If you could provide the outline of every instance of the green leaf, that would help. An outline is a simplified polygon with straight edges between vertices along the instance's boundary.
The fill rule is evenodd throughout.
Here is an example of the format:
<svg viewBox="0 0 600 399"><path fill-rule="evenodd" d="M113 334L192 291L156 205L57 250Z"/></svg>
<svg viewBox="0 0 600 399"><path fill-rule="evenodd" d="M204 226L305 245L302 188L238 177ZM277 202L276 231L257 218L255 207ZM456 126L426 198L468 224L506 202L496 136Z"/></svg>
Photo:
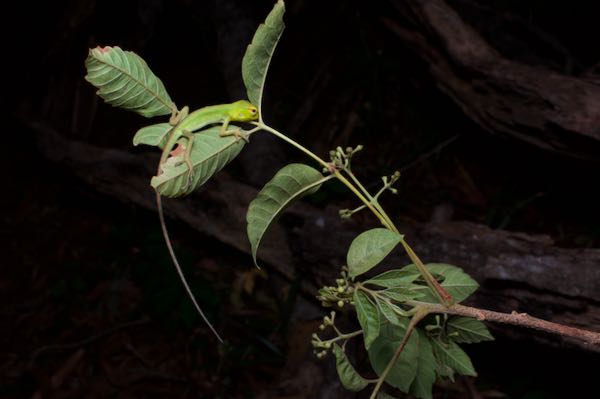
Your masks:
<svg viewBox="0 0 600 399"><path fill-rule="evenodd" d="M383 392L379 392L376 399L397 399L397 398L388 394Z"/></svg>
<svg viewBox="0 0 600 399"><path fill-rule="evenodd" d="M142 144L160 147L162 149L166 143L167 139L167 135L172 127L169 123L160 123L158 124L150 125L142 128L138 130L134 136L133 141L133 145L136 146Z"/></svg>
<svg viewBox="0 0 600 399"><path fill-rule="evenodd" d="M380 327L380 317L378 308L372 303L367 294L360 290L356 290L353 297L359 322L363 330L363 334L365 347L368 350L379 335Z"/></svg>
<svg viewBox="0 0 600 399"><path fill-rule="evenodd" d="M97 94L109 104L136 112L146 117L151 117L170 114L174 105L160 79L156 77L142 58L133 52L123 50L117 46L111 46L91 48L85 62L87 73L85 79L98 89Z"/></svg>
<svg viewBox="0 0 600 399"><path fill-rule="evenodd" d="M283 1L279 0L267 17L264 23L259 26L251 42L248 46L242 61L242 76L247 91L248 99L261 110L264 88L269 65L278 42L281 36L285 26L283 20L283 16L285 12L285 6ZM262 120L262 112L259 112L261 122Z"/></svg>
<svg viewBox="0 0 600 399"><path fill-rule="evenodd" d="M416 290L404 287L394 287L396 288L391 288L381 291L379 291L381 295L383 295L393 300L394 301L402 303L407 301L413 299L421 298L424 294ZM414 285L415 288L419 288L420 286Z"/></svg>
<svg viewBox="0 0 600 399"><path fill-rule="evenodd" d="M421 275L417 272L409 271L405 270L396 269L390 270L380 274L364 282L364 284L371 284L387 288L409 286Z"/></svg>
<svg viewBox="0 0 600 399"><path fill-rule="evenodd" d="M209 179L237 156L245 145L245 141L231 136L225 137L220 137L221 126L216 126L194 134L194 141L190 156L194 172L191 184L186 187L188 178L188 167L183 159L183 155L170 157L163 166L161 174L152 178L151 185L162 195L168 197L177 197L189 194L202 185Z"/></svg>
<svg viewBox="0 0 600 399"><path fill-rule="evenodd" d="M452 296L457 303L462 301L476 291L479 286L477 282L474 280L460 268L452 265L446 264L430 263L425 265L432 274L442 276L443 280L441 284ZM426 302L435 303L439 302L436 295L427 287L424 284L420 290L426 294L418 300ZM401 269L407 271L412 272L418 270L415 265L411 264Z"/></svg>
<svg viewBox="0 0 600 399"><path fill-rule="evenodd" d="M250 241L254 262L257 266L257 251L263 236L269 227L285 209L295 201L306 195L316 192L324 181L329 180L330 176L324 177L318 170L303 164L291 164L280 169L272 179L267 183L250 204L247 213L247 234Z"/></svg>
<svg viewBox="0 0 600 399"><path fill-rule="evenodd" d="M471 376L478 376L471 362L469 357L456 343L451 341L447 343L443 342L438 339L432 340L434 354L439 363L449 367L460 374Z"/></svg>
<svg viewBox="0 0 600 399"><path fill-rule="evenodd" d="M475 343L485 341L495 340L484 323L473 318L456 316L451 316L446 325L448 335L454 342L461 343Z"/></svg>
<svg viewBox="0 0 600 399"><path fill-rule="evenodd" d="M333 351L336 358L336 367L338 375L343 386L348 390L357 392L365 388L369 384L355 369L348 359L344 351L336 344L334 344Z"/></svg>
<svg viewBox="0 0 600 399"><path fill-rule="evenodd" d="M405 333L408 323L408 319L402 319L401 326L395 326L388 323L382 324L380 333L378 337L373 343L368 351L370 362L375 372L379 375L381 375L394 355ZM419 336L413 331L400 357L390 371L385 381L392 386L399 389L404 392L407 393L416 375L417 368L419 341Z"/></svg>
<svg viewBox="0 0 600 399"><path fill-rule="evenodd" d="M392 324L397 326L401 325L401 320L400 322L399 314L404 314L405 312L401 309L394 305L387 302L383 300L377 300L377 305L379 309L380 314L381 314Z"/></svg>
<svg viewBox="0 0 600 399"><path fill-rule="evenodd" d="M366 272L379 263L391 252L402 239L401 235L385 228L375 228L362 233L354 239L350 246L347 256L347 263L349 270L349 276L355 277Z"/></svg>
<svg viewBox="0 0 600 399"><path fill-rule="evenodd" d="M426 334L419 330L417 330L419 337L418 362L416 374L415 378L411 384L409 392L417 398L428 399L432 399L432 389L436 379L436 361L433 352L431 343Z"/></svg>

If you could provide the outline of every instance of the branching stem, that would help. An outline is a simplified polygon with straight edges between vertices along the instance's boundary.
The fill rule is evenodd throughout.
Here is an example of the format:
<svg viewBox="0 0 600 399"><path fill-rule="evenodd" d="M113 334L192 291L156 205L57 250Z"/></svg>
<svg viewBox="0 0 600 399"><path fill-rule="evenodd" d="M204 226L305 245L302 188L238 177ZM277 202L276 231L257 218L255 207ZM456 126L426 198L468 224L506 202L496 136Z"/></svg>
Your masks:
<svg viewBox="0 0 600 399"><path fill-rule="evenodd" d="M431 312L427 307L417 307L416 312L411 319L408 325L404 335L395 353L383 372L379 377L375 386L371 394L370 399L375 399L381 387L387 376L391 370L398 360L408 341L417 324L425 317Z"/></svg>

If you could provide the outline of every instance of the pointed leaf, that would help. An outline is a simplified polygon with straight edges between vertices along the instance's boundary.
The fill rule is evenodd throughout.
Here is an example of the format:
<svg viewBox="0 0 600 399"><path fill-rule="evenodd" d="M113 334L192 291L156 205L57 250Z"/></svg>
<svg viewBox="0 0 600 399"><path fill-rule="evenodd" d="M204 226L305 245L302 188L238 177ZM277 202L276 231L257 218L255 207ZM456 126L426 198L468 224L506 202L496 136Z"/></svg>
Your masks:
<svg viewBox="0 0 600 399"><path fill-rule="evenodd" d="M396 269L390 270L380 274L364 282L364 284L371 284L387 288L409 286L420 276L419 272Z"/></svg>
<svg viewBox="0 0 600 399"><path fill-rule="evenodd" d="M446 264L430 263L425 265L432 274L442 276L443 280L441 284L452 296L456 302L461 302L477 290L480 285L460 268L452 265ZM421 291L426 294L418 300L426 302L435 303L439 302L436 295L426 286L422 285ZM416 266L412 264L400 269L412 272L417 270Z"/></svg>
<svg viewBox="0 0 600 399"><path fill-rule="evenodd" d="M348 390L357 392L365 388L369 384L355 369L348 359L344 351L336 344L334 344L333 351L336 358L336 367L338 375L343 386Z"/></svg>
<svg viewBox="0 0 600 399"><path fill-rule="evenodd" d="M404 287L397 287L395 288L391 288L381 291L379 291L381 294L394 301L402 303L412 299L419 299L425 295L417 290L411 289ZM419 288L420 286L414 285L415 288Z"/></svg>
<svg viewBox="0 0 600 399"><path fill-rule="evenodd" d="M436 339L432 341L434 354L439 363L449 367L460 374L471 376L477 376L477 374L468 355L455 343L451 341L446 343Z"/></svg>
<svg viewBox="0 0 600 399"><path fill-rule="evenodd" d="M436 361L433 354L431 342L425 333L420 330L417 330L419 337L418 364L415 379L414 379L409 392L417 398L428 399L432 399L432 390L436 377Z"/></svg>
<svg viewBox="0 0 600 399"><path fill-rule="evenodd" d="M160 147L162 149L165 144L167 140L167 136L169 132L172 127L169 123L160 123L158 124L150 125L142 128L138 130L134 136L133 141L133 145L136 146L142 144Z"/></svg>
<svg viewBox="0 0 600 399"><path fill-rule="evenodd" d="M401 325L399 314L404 314L405 312L401 309L394 305L387 302L383 300L377 300L377 305L381 314L392 324L397 326Z"/></svg>
<svg viewBox="0 0 600 399"><path fill-rule="evenodd" d="M252 254L255 264L257 264L257 251L263 236L268 228L285 209L297 200L306 195L316 192L324 181L329 180L330 176L324 177L320 172L313 168L303 164L290 164L281 169L263 188L254 200L250 204L247 213L247 234L251 244Z"/></svg>
<svg viewBox="0 0 600 399"><path fill-rule="evenodd" d="M378 308L372 303L367 294L359 290L356 290L353 297L359 322L363 330L363 334L365 347L368 350L373 342L378 337L380 329L380 317Z"/></svg>
<svg viewBox="0 0 600 399"><path fill-rule="evenodd" d="M401 319L402 326L395 326L388 323L382 324L380 333L378 337L373 343L368 351L370 362L373 368L378 375L382 374L395 353L405 333L408 323L408 319ZM390 371L385 380L390 385L407 393L416 375L419 343L419 336L413 331L400 357Z"/></svg>
<svg viewBox="0 0 600 399"><path fill-rule="evenodd" d="M86 80L98 89L97 94L109 104L136 112L146 117L151 117L170 114L174 105L160 79L154 75L144 60L135 53L123 50L117 46L111 46L91 48L85 62L87 70Z"/></svg>
<svg viewBox="0 0 600 399"><path fill-rule="evenodd" d="M221 126L216 126L194 134L194 141L190 156L194 172L191 184L187 185L189 169L182 155L170 157L163 166L161 174L152 178L151 185L162 195L168 197L177 197L189 194L202 185L210 178L236 157L244 147L245 141L232 136L226 137L220 137Z"/></svg>
<svg viewBox="0 0 600 399"><path fill-rule="evenodd" d="M495 340L487 328L484 323L473 318L454 316L447 321L447 331L448 335L454 342L461 343L475 343L485 341Z"/></svg>
<svg viewBox="0 0 600 399"><path fill-rule="evenodd" d="M366 272L381 262L396 246L402 239L401 235L390 230L382 228L375 228L362 233L353 240L347 255L347 263L349 270L349 276L355 277Z"/></svg>
<svg viewBox="0 0 600 399"><path fill-rule="evenodd" d="M283 16L285 12L285 6L283 1L279 0L267 17L264 23L259 26L253 38L251 43L248 47L242 61L242 76L247 91L248 99L261 110L264 87L269 65L284 28ZM262 112L259 112L261 122L262 120Z"/></svg>

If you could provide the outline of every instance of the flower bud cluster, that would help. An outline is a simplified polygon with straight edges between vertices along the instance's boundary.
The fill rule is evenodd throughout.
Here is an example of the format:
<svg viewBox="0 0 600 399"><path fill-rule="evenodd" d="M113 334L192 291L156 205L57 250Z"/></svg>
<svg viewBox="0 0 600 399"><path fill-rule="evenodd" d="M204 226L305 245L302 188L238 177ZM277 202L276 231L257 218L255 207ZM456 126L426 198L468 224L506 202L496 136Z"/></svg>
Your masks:
<svg viewBox="0 0 600 399"><path fill-rule="evenodd" d="M321 302L322 306L327 307L332 307L343 308L346 303L353 304L352 298L355 290L352 282L350 281L346 270L342 270L341 274L341 278L336 279L336 286L325 286L320 289L317 297Z"/></svg>

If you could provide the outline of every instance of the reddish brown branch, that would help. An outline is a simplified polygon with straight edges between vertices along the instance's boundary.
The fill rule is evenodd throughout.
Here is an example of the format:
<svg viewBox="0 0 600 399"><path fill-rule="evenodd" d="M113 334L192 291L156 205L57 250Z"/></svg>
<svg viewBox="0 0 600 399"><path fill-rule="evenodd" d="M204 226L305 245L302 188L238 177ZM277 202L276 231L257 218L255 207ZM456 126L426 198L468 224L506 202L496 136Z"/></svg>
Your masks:
<svg viewBox="0 0 600 399"><path fill-rule="evenodd" d="M511 312L513 313L504 313L470 307L458 304L448 307L438 304L430 304L428 307L432 313L444 313L463 316L472 317L482 321L488 321L525 327L550 333L578 339L593 345L600 345L600 333L576 328L540 319L529 315L525 313ZM424 304L420 302L414 302L420 306Z"/></svg>

